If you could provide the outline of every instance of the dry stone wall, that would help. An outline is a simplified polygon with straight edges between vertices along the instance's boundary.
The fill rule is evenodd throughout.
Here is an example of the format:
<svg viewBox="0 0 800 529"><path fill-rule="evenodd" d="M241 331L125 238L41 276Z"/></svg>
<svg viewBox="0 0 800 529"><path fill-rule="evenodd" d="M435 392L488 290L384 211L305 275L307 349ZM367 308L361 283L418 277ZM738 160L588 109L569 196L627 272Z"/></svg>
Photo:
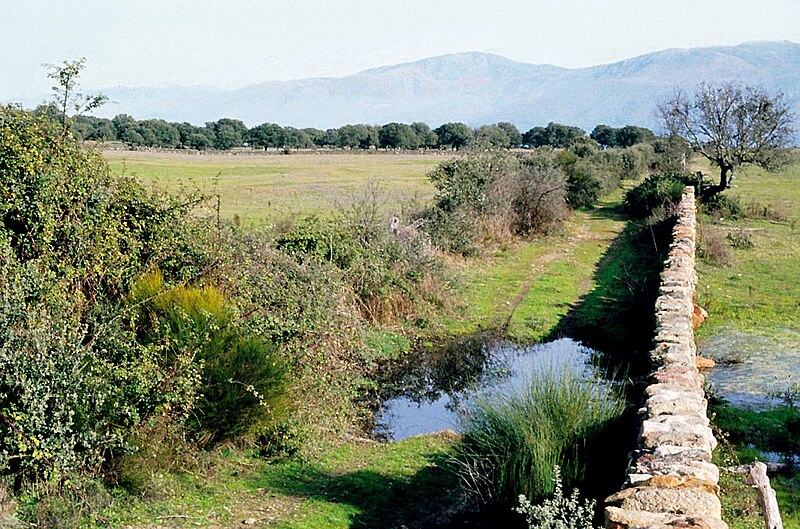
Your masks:
<svg viewBox="0 0 800 529"><path fill-rule="evenodd" d="M632 453L624 489L606 499L606 527L610 529L637 528L667 529L696 527L710 529L728 529L721 519L721 508L718 493L719 469L710 461L716 441L709 426L703 376L696 367L693 317L696 279L695 266L696 219L694 190L690 186L684 191L679 207L671 248L662 273L659 295L656 302L656 335L650 356L653 369L645 394L645 405L640 409L641 425L637 449Z"/></svg>

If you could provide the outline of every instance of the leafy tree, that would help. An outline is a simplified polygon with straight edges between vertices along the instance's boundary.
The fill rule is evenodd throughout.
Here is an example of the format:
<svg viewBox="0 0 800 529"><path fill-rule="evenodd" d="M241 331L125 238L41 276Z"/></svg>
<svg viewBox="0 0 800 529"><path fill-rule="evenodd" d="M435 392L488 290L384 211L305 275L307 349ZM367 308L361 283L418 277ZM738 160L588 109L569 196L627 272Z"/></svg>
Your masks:
<svg viewBox="0 0 800 529"><path fill-rule="evenodd" d="M543 146L548 144L545 128L541 127L533 127L523 134L523 143L528 146L534 148Z"/></svg>
<svg viewBox="0 0 800 529"><path fill-rule="evenodd" d="M103 142L106 141L112 141L116 139L115 129L112 122L107 119L98 119L94 121L91 129L84 139Z"/></svg>
<svg viewBox="0 0 800 529"><path fill-rule="evenodd" d="M338 129L327 129L324 133L319 144L321 146L335 147L339 145L339 133Z"/></svg>
<svg viewBox="0 0 800 529"><path fill-rule="evenodd" d="M507 148L511 146L511 142L507 133L501 128L495 125L483 125L476 132L476 140L481 143L484 143L497 148Z"/></svg>
<svg viewBox="0 0 800 529"><path fill-rule="evenodd" d="M137 130L137 123L135 119L126 114L119 114L113 118L112 123L118 140L123 142L129 147L135 147L145 145L145 140Z"/></svg>
<svg viewBox="0 0 800 529"><path fill-rule="evenodd" d="M362 124L358 124L352 125L348 124L338 129L337 140L337 145L341 148L359 148L366 149L370 147L378 145L378 136L377 129L374 130L367 126Z"/></svg>
<svg viewBox="0 0 800 529"><path fill-rule="evenodd" d="M600 124L594 128L590 134L590 138L596 141L601 146L605 148L617 146L617 141L616 137L617 133L617 129L608 125Z"/></svg>
<svg viewBox="0 0 800 529"><path fill-rule="evenodd" d="M180 143L180 134L175 126L163 120L155 119L151 120L146 120L138 122L137 127L137 131L144 139L146 145L150 146L166 148L176 148Z"/></svg>
<svg viewBox="0 0 800 529"><path fill-rule="evenodd" d="M792 124L794 118L781 93L771 96L760 88L733 83L709 84L699 84L692 99L679 91L671 99L660 105L659 111L669 133L683 138L699 153L720 169L719 183L706 191L706 196L711 196L730 187L739 168L746 163L755 164L768 170L774 170L785 163L785 148L791 144L794 132Z"/></svg>
<svg viewBox="0 0 800 529"><path fill-rule="evenodd" d="M432 131L426 123L420 122L411 123L411 126L418 140L420 147L431 148L437 147L438 143L438 137L436 133Z"/></svg>
<svg viewBox="0 0 800 529"><path fill-rule="evenodd" d="M652 142L655 138L655 134L649 129L631 125L627 125L616 131L616 139L615 146L625 148L640 143Z"/></svg>
<svg viewBox="0 0 800 529"><path fill-rule="evenodd" d="M261 147L265 150L271 147L275 148L282 147L285 143L285 134L283 128L279 125L272 123L265 123L249 129L248 136L248 141L251 146L256 147Z"/></svg>
<svg viewBox="0 0 800 529"><path fill-rule="evenodd" d="M296 149L312 147L314 145L312 141L304 130L297 129L293 127L286 127L284 130L284 148L294 148Z"/></svg>
<svg viewBox="0 0 800 529"><path fill-rule="evenodd" d="M323 146L324 139L325 135L325 131L319 129L313 128L305 128L300 130L306 134L312 144L318 146Z"/></svg>
<svg viewBox="0 0 800 529"><path fill-rule="evenodd" d="M585 131L577 127L562 125L557 123L551 122L545 128L539 127L535 127L526 132L523 138L524 143L532 147L550 146L550 147L567 149L571 147L581 140L586 137Z"/></svg>
<svg viewBox="0 0 800 529"><path fill-rule="evenodd" d="M248 130L242 121L228 118L224 118L215 122L207 123L206 126L214 132L214 147L221 150L228 150L234 147L242 146L247 138Z"/></svg>
<svg viewBox="0 0 800 529"><path fill-rule="evenodd" d="M468 126L463 123L458 122L446 123L434 130L438 138L438 143L440 147L444 147L453 148L458 150L467 145L473 138L473 132Z"/></svg>
<svg viewBox="0 0 800 529"><path fill-rule="evenodd" d="M505 132L509 140L509 147L515 148L521 146L523 139L522 135L515 125L509 122L500 122L495 125Z"/></svg>
<svg viewBox="0 0 800 529"><path fill-rule="evenodd" d="M213 141L208 135L201 132L192 132L187 138L183 145L188 148L199 150L205 150L213 146Z"/></svg>
<svg viewBox="0 0 800 529"><path fill-rule="evenodd" d="M380 147L389 148L416 149L419 145L419 141L413 128L406 124L393 122L382 126L379 130L378 136Z"/></svg>

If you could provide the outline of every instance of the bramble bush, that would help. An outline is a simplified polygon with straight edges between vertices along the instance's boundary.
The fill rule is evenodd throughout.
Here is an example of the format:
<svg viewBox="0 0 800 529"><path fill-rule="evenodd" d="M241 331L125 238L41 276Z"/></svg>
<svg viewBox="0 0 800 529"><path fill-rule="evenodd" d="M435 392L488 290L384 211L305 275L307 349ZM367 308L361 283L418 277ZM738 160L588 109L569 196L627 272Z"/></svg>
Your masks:
<svg viewBox="0 0 800 529"><path fill-rule="evenodd" d="M527 236L548 231L564 217L566 211L564 202L565 180L551 155L542 151L521 158L507 153L472 153L444 162L428 175L437 190L434 205L420 215L425 221L424 227L436 245L450 252L471 255L477 253L482 243L501 240L514 236Z"/></svg>
<svg viewBox="0 0 800 529"><path fill-rule="evenodd" d="M123 449L125 433L156 406L183 401L185 394L159 392L150 360L158 357L159 350L138 346L131 333L116 333L123 312L118 305L131 280L146 267L163 267L172 273L189 274L203 265L188 248L192 247L184 220L194 198L150 195L130 179L112 177L99 155L80 146L46 116L36 116L12 107L0 107L0 268L0 337L0 400L2 404L0 427L0 473L13 477L15 488L50 475L74 471L97 472L109 455ZM147 395L159 394L148 402Z"/></svg>
<svg viewBox="0 0 800 529"><path fill-rule="evenodd" d="M302 262L312 260L334 267L336 272L350 288L364 318L373 323L391 323L403 319L415 320L418 307L440 303L440 291L446 290L447 282L442 274L442 264L431 248L426 235L414 227L402 229L397 234L391 234L389 221L377 215L363 215L363 207L358 204L332 218L324 220L314 217L303 219L278 236L275 243L277 248ZM438 288L430 288L433 283L439 284Z"/></svg>
<svg viewBox="0 0 800 529"><path fill-rule="evenodd" d="M643 219L658 213L668 214L680 200L685 187L689 185L697 185L697 178L691 175L676 173L663 174L659 173L650 176L641 183L627 192L625 199L625 210L635 219Z"/></svg>

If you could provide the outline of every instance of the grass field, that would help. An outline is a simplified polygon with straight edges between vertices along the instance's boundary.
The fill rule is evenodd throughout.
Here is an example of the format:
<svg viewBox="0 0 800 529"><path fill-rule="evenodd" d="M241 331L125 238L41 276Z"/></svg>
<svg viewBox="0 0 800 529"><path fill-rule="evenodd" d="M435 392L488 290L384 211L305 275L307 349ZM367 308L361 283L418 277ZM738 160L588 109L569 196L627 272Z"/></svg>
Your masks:
<svg viewBox="0 0 800 529"><path fill-rule="evenodd" d="M341 153L255 154L189 154L169 152L127 151L103 151L113 173L137 176L147 187L174 191L182 189L197 190L206 195L219 195L221 216L230 221L236 214L244 225L260 225L283 215L327 212L364 198L370 188L379 188L383 208L398 215L412 203L429 200L434 190L425 175L450 154Z"/></svg>
<svg viewBox="0 0 800 529"><path fill-rule="evenodd" d="M738 178L735 188L726 192L748 209L767 213L766 218L718 219L702 216L703 229L711 233L715 232L726 241L729 234L747 233L752 243L751 247L728 245L732 258L727 265L716 264L706 259L698 260L698 302L709 311L710 317L697 333L700 350L717 335L733 332L745 336L755 336L781 347L800 350L800 218L800 165L795 164L778 173L768 173L752 167ZM723 472L720 485L725 520L733 528L752 528L763 527L753 490L741 483L741 476ZM784 527L800 529L800 476L796 473L792 476L775 476L773 482L782 511ZM785 387L792 382L797 383L797 374L780 365L775 367L775 385ZM701 166L706 174L715 174L708 166ZM735 461L720 461L726 465L739 463ZM766 356L762 362L765 366L771 360ZM746 447L730 447L733 452Z"/></svg>
<svg viewBox="0 0 800 529"><path fill-rule="evenodd" d="M737 187L726 193L738 198L744 206L752 205L757 209L765 209L776 218L721 219L713 224L709 218L704 219L704 228L724 235L744 229L752 239L753 248L731 248L733 262L728 266L719 266L700 260L698 267L699 279L698 290L700 302L712 315L697 334L701 339L731 328L744 332L770 335L782 333L788 329L800 332L800 221L800 165L793 165L781 172L773 174L751 168L737 180Z"/></svg>

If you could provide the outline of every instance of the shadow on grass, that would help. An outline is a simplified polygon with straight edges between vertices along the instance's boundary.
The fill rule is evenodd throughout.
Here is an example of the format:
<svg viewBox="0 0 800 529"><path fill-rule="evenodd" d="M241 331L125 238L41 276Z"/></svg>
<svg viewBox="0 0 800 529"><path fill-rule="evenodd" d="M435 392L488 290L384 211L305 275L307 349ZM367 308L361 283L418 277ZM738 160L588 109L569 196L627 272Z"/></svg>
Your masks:
<svg viewBox="0 0 800 529"><path fill-rule="evenodd" d="M603 364L612 372L623 372L633 376L644 373L647 368L646 352L650 350L654 333L654 306L658 291L660 273L667 254L674 219L652 224L630 222L611 244L599 262L594 274L595 288L579 300L549 333L546 340L551 340L566 336L582 341L586 345L603 353ZM591 213L599 218L625 218L620 208L599 208Z"/></svg>
<svg viewBox="0 0 800 529"><path fill-rule="evenodd" d="M451 529L457 527L485 528L503 526L511 529L525 527L520 515L510 512L504 517L471 511L466 508L456 476L446 469L448 462L445 454L424 455L429 464L412 475L404 477L372 469L359 469L339 474L328 471L311 462L293 462L276 465L274 471L257 478L257 485L275 493L287 495L320 504L316 509L303 509L307 514L297 527L333 528L338 527L381 529L396 529L402 527L410 529Z"/></svg>

